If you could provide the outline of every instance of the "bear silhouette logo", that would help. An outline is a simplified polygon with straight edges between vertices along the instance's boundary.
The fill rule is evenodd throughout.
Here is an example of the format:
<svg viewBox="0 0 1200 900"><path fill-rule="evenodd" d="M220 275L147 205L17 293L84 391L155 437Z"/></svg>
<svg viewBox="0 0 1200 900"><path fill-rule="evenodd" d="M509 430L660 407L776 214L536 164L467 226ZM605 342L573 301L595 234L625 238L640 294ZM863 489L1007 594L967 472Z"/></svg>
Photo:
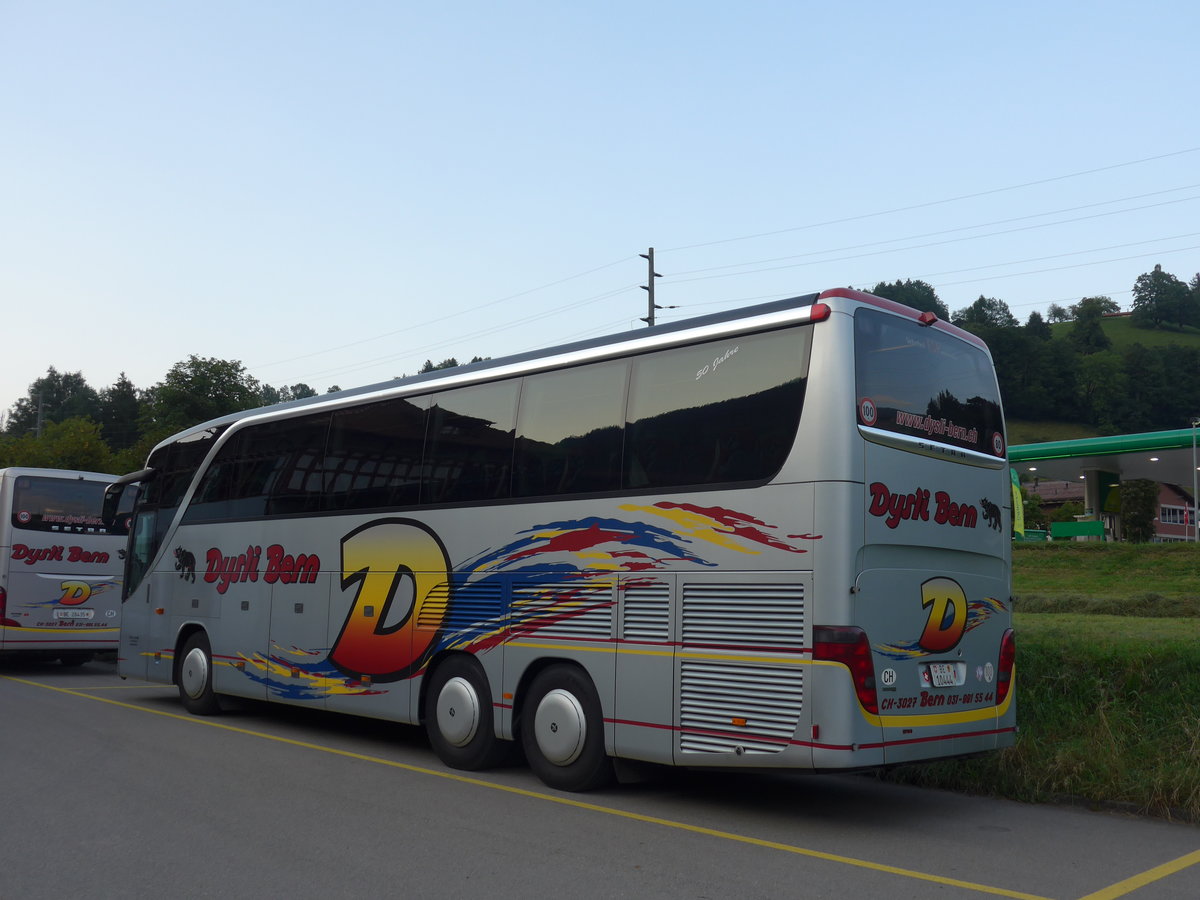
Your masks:
<svg viewBox="0 0 1200 900"><path fill-rule="evenodd" d="M176 559L175 565L175 569L181 573L179 578L195 582L195 557L191 552L184 550L181 546L174 549L174 555Z"/></svg>
<svg viewBox="0 0 1200 900"><path fill-rule="evenodd" d="M997 505L986 498L981 498L982 515L986 522L990 524L993 529L999 531L1002 527L1002 521L1001 510Z"/></svg>

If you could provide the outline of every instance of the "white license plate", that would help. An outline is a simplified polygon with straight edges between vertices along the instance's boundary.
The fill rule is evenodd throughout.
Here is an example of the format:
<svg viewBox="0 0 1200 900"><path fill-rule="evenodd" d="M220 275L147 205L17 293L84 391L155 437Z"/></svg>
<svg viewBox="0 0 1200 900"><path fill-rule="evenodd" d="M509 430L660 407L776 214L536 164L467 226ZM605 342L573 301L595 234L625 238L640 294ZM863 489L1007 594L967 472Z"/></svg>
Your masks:
<svg viewBox="0 0 1200 900"><path fill-rule="evenodd" d="M90 609L57 609L54 614L57 619L91 620L94 615L94 610Z"/></svg>
<svg viewBox="0 0 1200 900"><path fill-rule="evenodd" d="M956 685L956 668L954 664L950 663L929 663L929 669L930 675L933 686L938 687L951 687Z"/></svg>

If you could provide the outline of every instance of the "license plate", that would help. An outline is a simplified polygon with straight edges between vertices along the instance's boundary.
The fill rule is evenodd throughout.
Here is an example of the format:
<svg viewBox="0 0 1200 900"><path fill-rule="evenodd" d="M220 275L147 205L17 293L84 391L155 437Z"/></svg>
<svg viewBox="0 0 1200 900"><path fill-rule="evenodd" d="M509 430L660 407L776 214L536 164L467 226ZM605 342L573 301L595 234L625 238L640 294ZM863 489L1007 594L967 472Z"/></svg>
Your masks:
<svg viewBox="0 0 1200 900"><path fill-rule="evenodd" d="M93 618L94 614L94 610L90 609L57 609L54 614L57 619L89 620Z"/></svg>
<svg viewBox="0 0 1200 900"><path fill-rule="evenodd" d="M938 687L951 687L956 685L956 673L954 664L950 663L930 663L929 666L930 675L933 686Z"/></svg>

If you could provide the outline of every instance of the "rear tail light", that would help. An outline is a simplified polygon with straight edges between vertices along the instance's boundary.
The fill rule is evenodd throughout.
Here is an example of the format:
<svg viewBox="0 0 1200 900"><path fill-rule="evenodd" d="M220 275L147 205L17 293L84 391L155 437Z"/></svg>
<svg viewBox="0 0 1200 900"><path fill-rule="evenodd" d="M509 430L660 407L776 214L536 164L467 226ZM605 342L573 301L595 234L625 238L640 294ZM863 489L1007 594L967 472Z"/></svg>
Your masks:
<svg viewBox="0 0 1200 900"><path fill-rule="evenodd" d="M1015 637L1012 628L1005 630L1001 640L997 678L996 704L998 705L1004 702L1008 695L1012 686L1012 678L1015 660Z"/></svg>
<svg viewBox="0 0 1200 900"><path fill-rule="evenodd" d="M5 588L0 588L0 625L9 626L17 626L18 623L7 618L7 593Z"/></svg>
<svg viewBox="0 0 1200 900"><path fill-rule="evenodd" d="M814 626L814 659L841 663L849 669L859 702L867 712L878 715L878 705L875 676L870 643L863 629L851 626Z"/></svg>

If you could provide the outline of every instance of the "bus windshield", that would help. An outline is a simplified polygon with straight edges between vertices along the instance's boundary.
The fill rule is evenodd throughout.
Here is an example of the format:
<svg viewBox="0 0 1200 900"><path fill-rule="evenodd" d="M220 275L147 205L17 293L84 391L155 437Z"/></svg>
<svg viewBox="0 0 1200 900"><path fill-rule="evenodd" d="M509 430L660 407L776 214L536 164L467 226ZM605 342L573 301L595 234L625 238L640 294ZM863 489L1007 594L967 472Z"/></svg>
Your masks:
<svg viewBox="0 0 1200 900"><path fill-rule="evenodd" d="M871 309L859 309L855 316L857 417L861 426L1003 458L1005 442L999 394L991 362L982 348L947 333Z"/></svg>

